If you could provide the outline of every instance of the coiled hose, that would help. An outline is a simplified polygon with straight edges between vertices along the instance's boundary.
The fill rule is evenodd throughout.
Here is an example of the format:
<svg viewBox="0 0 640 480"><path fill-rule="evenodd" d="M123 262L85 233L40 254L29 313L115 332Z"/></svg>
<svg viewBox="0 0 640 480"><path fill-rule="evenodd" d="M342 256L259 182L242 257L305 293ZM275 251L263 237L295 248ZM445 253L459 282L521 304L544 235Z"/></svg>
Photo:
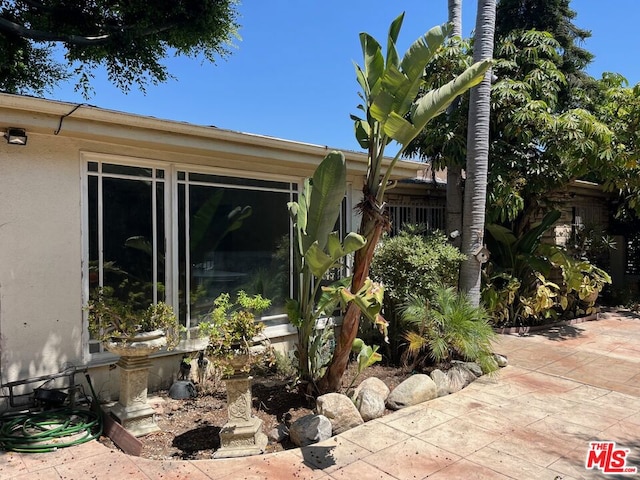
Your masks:
<svg viewBox="0 0 640 480"><path fill-rule="evenodd" d="M102 422L99 413L87 410L69 409L22 413L3 422L0 426L0 446L3 450L28 453L44 453L54 451L59 448L67 447L84 443L97 438L102 434Z"/></svg>

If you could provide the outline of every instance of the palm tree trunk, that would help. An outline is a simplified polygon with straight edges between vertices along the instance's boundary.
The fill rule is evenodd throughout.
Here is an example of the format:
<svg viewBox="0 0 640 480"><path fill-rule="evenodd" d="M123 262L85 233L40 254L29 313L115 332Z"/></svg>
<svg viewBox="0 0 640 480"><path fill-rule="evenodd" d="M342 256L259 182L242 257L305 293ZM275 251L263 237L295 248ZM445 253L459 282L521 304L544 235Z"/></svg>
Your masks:
<svg viewBox="0 0 640 480"><path fill-rule="evenodd" d="M452 36L462 36L462 0L448 0L448 20L452 25Z"/></svg>
<svg viewBox="0 0 640 480"><path fill-rule="evenodd" d="M462 250L467 256L461 267L460 276L460 289L466 292L474 305L479 305L482 262L476 257L483 245L488 165L490 113L491 71L489 69L481 83L471 90L468 129L466 179L464 200ZM496 0L478 0L474 54L474 62L492 58L495 26Z"/></svg>
<svg viewBox="0 0 640 480"><path fill-rule="evenodd" d="M448 235L456 231L460 233L462 229L462 216L463 200L462 177L462 170L461 166L451 162L447 167L446 202L446 223L445 228ZM462 0L448 0L448 20L452 27L452 35L462 37ZM459 106L459 101L457 98L446 111L448 116ZM461 244L460 235L451 237L451 243L459 248Z"/></svg>

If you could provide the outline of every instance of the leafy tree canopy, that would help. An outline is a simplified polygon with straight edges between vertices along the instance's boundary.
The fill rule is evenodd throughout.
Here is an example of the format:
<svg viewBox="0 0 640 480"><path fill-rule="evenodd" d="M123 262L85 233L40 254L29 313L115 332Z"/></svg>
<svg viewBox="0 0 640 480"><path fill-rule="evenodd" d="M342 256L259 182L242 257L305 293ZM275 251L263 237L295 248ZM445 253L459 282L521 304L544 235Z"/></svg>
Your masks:
<svg viewBox="0 0 640 480"><path fill-rule="evenodd" d="M571 20L576 17L576 12L569 7L570 0L500 0L497 7L496 30L496 37L505 37L515 30L532 30L545 31L551 33L558 43L562 51L563 60L562 69L565 73L569 72L573 73L583 69L593 60L593 54L578 45L591 36L591 32L580 28L573 24Z"/></svg>
<svg viewBox="0 0 640 480"><path fill-rule="evenodd" d="M566 77L560 69L560 46L548 32L516 30L498 40L495 49L494 72L497 78L492 87L490 158L488 185L488 222L508 223L517 233L522 233L537 212L552 207L547 203L551 192L560 190L574 179L588 179L607 183L611 189L624 187L619 183L626 175L625 165L629 163L621 154L633 132L632 114L619 119L627 130L625 138L617 136L619 125L611 123L613 104L599 112L580 108L563 108L559 101L560 92L566 83ZM440 168L454 161L461 164L465 159L468 100L466 96L461 99L460 107L450 115L435 118L407 150ZM440 51L426 73L427 82L440 82L442 76L453 75L471 60L469 44L455 41ZM595 82L600 87L596 97L601 103L607 95L629 95L629 92L613 91Z"/></svg>
<svg viewBox="0 0 640 480"><path fill-rule="evenodd" d="M557 63L559 70L566 76L566 82L559 95L560 103L569 106L582 106L589 101L589 92L579 91L587 89L592 95L595 88L594 79L583 71L593 59L593 54L580 46L586 39L591 38L591 32L575 25L572 21L576 16L576 12L570 8L570 0L499 0L497 8L496 31L496 40L512 35L514 31L533 30L549 32L557 42L560 56Z"/></svg>
<svg viewBox="0 0 640 480"><path fill-rule="evenodd" d="M0 90L10 93L29 93L42 94L61 81L77 75L78 81L76 86L87 98L91 93L90 81L96 68L104 67L111 82L123 91L128 91L132 85L137 85L143 92L149 83L156 84L166 81L171 76L161 61L172 51L179 55L194 56L201 55L207 60L213 62L228 55L233 41L237 36L237 0L159 0L152 2L141 0L0 0L0 51L4 52L0 59ZM60 60L60 49L64 56Z"/></svg>

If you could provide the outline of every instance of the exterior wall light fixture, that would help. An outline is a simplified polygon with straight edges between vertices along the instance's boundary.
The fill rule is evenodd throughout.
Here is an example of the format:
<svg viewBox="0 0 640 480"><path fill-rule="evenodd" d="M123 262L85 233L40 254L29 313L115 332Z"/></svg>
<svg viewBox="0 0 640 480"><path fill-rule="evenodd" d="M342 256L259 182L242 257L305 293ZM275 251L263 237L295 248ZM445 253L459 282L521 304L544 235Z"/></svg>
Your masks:
<svg viewBox="0 0 640 480"><path fill-rule="evenodd" d="M14 128L12 127L7 129L6 133L4 133L8 144L17 145L21 145L23 146L27 144L27 140L28 138L25 130L20 128Z"/></svg>

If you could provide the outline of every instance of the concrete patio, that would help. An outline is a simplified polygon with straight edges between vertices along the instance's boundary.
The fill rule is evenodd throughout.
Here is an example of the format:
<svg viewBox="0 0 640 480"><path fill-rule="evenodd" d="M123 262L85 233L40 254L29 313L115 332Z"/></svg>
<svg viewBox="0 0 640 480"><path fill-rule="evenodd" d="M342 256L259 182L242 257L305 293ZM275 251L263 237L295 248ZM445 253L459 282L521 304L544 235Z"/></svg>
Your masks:
<svg viewBox="0 0 640 480"><path fill-rule="evenodd" d="M136 479L353 479L508 479L565 480L587 478L640 478L640 474L604 474L600 469L586 470L585 465L590 441L615 442L617 447L628 450L625 467L640 467L640 316L625 312L603 313L598 320L569 326L555 327L526 336L502 335L496 345L496 351L508 356L510 365L494 377L482 377L461 392L396 412L313 446L279 453L235 459L188 461L155 461L129 456L106 447L95 441L45 454L0 453L0 478L37 480Z"/></svg>

